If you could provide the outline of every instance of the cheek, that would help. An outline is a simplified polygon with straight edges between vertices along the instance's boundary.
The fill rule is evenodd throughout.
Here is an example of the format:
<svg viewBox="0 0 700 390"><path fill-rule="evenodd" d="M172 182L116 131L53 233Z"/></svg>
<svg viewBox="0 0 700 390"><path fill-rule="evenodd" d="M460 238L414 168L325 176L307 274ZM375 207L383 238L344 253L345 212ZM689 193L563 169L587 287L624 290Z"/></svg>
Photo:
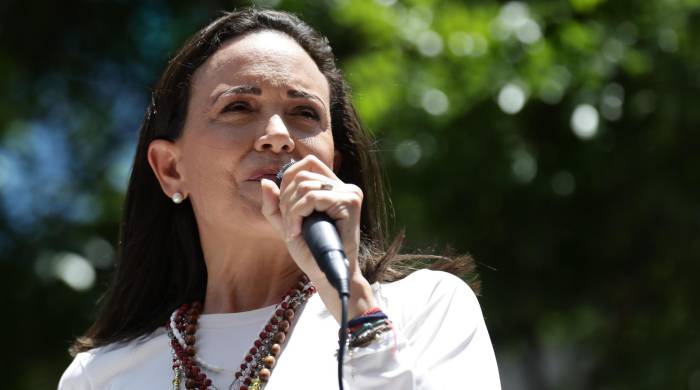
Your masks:
<svg viewBox="0 0 700 390"><path fill-rule="evenodd" d="M187 184L196 218L201 224L214 226L221 224L221 216L230 215L231 198L237 191L237 186L233 176L233 171L236 165L228 149L217 147L212 147L202 144L194 152L186 162L187 170Z"/></svg>
<svg viewBox="0 0 700 390"><path fill-rule="evenodd" d="M185 151L183 160L185 167L186 180L190 186L190 191L196 198L205 199L212 199L229 190L236 184L232 176L240 158L242 148L234 138L221 134L214 134L210 133L199 138L196 142L192 142Z"/></svg>
<svg viewBox="0 0 700 390"><path fill-rule="evenodd" d="M331 131L329 130L313 137L301 138L295 141L297 145L302 147L305 154L313 154L323 161L329 167L333 168L334 153L335 149Z"/></svg>
<svg viewBox="0 0 700 390"><path fill-rule="evenodd" d="M255 132L255 125L243 126L236 126L225 124L219 124L210 126L203 130L196 132L197 142L201 153L207 153L207 150L214 152L221 151L219 152L235 155L243 153L252 146L252 137Z"/></svg>

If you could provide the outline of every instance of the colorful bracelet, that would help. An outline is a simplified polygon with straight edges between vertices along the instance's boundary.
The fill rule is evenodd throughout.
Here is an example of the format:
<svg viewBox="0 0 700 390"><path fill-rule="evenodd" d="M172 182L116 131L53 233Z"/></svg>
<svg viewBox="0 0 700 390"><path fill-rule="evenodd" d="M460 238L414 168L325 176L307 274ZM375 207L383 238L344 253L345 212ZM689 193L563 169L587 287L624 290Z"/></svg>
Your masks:
<svg viewBox="0 0 700 390"><path fill-rule="evenodd" d="M364 313L354 318L348 322L348 332L353 333L357 329L363 325L367 323L372 322L379 320L383 320L388 319L387 315L381 311L381 309L377 307L373 307Z"/></svg>
<svg viewBox="0 0 700 390"><path fill-rule="evenodd" d="M374 307L364 313L352 319L348 324L348 331L349 335L348 342L348 347L353 348L364 347L379 339L381 335L390 330L393 330L392 324L387 315L382 312L380 308Z"/></svg>

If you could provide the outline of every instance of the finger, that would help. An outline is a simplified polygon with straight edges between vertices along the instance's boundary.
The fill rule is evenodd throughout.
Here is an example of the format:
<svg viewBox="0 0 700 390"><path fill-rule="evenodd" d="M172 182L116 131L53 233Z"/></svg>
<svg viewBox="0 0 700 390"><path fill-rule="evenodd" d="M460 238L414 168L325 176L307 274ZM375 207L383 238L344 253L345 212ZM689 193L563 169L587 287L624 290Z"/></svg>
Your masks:
<svg viewBox="0 0 700 390"><path fill-rule="evenodd" d="M285 216L285 222L287 227L287 231L293 236L300 234L303 218L315 211L325 212L335 221L349 219L353 216L359 216L362 198L355 192L332 192L321 190L316 190L308 193L302 197L289 208Z"/></svg>
<svg viewBox="0 0 700 390"><path fill-rule="evenodd" d="M261 193L262 203L261 210L266 219L281 233L283 232L283 222L279 207L279 197L280 191L276 184L271 180L263 179L260 181L261 187Z"/></svg>
<svg viewBox="0 0 700 390"><path fill-rule="evenodd" d="M283 216L287 213L289 208L307 194L313 191L320 191L338 193L347 193L356 194L361 200L363 196L361 189L353 184L348 184L338 181L335 183L320 175L303 171L297 176L317 177L322 180L305 180L291 183L282 193L280 197L280 208Z"/></svg>
<svg viewBox="0 0 700 390"><path fill-rule="evenodd" d="M345 183L339 180L325 176L325 175L310 171L300 171L288 181L287 185L282 187L281 194L281 202L285 203L298 196L300 188L302 191L302 195L310 190L321 188L322 183L328 183L333 185L334 189ZM302 184L305 182L309 182L310 183Z"/></svg>
<svg viewBox="0 0 700 390"><path fill-rule="evenodd" d="M339 180L331 168L330 168L317 157L313 155L308 155L290 166L283 175L280 188L284 190L288 182L297 175L300 171L308 171L316 173L335 180Z"/></svg>

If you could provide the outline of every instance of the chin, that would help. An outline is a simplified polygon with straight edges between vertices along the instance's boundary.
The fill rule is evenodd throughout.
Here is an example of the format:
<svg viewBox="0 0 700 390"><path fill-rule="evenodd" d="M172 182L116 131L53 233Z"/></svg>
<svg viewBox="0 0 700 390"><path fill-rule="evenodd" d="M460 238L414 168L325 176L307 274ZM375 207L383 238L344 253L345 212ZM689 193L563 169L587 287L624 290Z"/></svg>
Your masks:
<svg viewBox="0 0 700 390"><path fill-rule="evenodd" d="M255 235L268 236L276 236L274 229L262 213L261 208L261 202L250 202L248 199L244 200L245 206L243 207L237 207L236 214L237 218L233 219L234 227L238 230L243 230L248 235L250 234Z"/></svg>

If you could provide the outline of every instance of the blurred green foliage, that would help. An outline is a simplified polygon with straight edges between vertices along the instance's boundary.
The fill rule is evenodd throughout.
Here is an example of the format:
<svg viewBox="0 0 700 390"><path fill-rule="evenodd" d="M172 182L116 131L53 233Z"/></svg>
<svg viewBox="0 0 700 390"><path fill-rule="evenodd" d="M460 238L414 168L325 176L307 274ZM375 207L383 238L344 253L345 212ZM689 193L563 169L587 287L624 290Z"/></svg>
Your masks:
<svg viewBox="0 0 700 390"><path fill-rule="evenodd" d="M285 1L265 0L256 4L293 11L329 37L352 88L363 121L378 139L377 148L389 173L397 223L407 231L407 250L441 249L447 246L472 253L479 263L484 287L481 301L499 361L504 389L700 389L700 283L700 0L589 0L513 2L440 0L367 0ZM0 287L4 296L5 384L12 389L53 388L69 360L66 347L89 323L113 262L120 207L138 129L153 82L169 57L189 34L223 11L248 3L217 1L98 1L28 2L4 1L0 6Z"/></svg>

